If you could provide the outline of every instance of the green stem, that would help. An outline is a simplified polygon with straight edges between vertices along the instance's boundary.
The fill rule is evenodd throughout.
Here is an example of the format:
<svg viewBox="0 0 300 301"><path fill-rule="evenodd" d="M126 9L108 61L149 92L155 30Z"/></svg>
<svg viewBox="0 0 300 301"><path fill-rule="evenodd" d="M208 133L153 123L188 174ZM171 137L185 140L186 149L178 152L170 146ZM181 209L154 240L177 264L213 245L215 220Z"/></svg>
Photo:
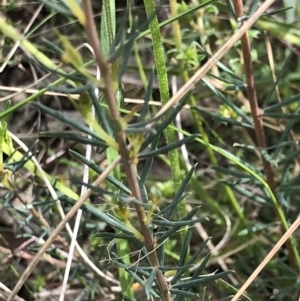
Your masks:
<svg viewBox="0 0 300 301"><path fill-rule="evenodd" d="M149 25L150 30L152 39L155 62L161 99L163 105L167 103L169 99L169 88L167 72L166 64L163 47L162 41L160 33L159 23L157 17L152 17L155 11L155 8L153 0L144 0L145 7L148 18L152 18L152 19ZM172 175L174 186L176 192L180 187L182 179L179 161L179 155L178 150L173 150L168 153L169 158L171 166ZM165 135L168 145L176 140L175 132L172 128L168 127L165 131ZM177 211L180 219L187 214L186 209L186 203L184 199L177 207ZM181 236L181 242L183 243L186 231L182 231Z"/></svg>

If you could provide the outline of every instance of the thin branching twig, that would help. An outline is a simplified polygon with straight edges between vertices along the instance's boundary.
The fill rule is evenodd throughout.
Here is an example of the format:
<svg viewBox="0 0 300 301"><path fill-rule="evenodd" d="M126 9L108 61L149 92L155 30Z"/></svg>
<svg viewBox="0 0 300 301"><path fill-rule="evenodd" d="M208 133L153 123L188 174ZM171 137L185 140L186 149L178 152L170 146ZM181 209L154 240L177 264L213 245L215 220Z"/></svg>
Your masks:
<svg viewBox="0 0 300 301"><path fill-rule="evenodd" d="M100 68L101 74L104 84L102 90L109 108L112 121L115 125L114 128L115 136L119 146L119 151L132 195L136 199L141 200L141 194L137 178L135 165L131 161L126 142L126 135L120 123L120 113L117 104L117 102L110 73L110 67L103 57L101 47L93 17L91 2L87 0L82 2L83 8L86 18L85 28L88 38L90 44L93 48L98 66ZM159 263L157 255L155 251L155 245L153 237L150 230L147 226L146 221L146 214L144 208L138 204L134 203L135 210L137 214L144 239L145 246L149 255L149 259L152 265L156 270L157 281L164 301L171 301L170 297L168 285L163 275L162 271L158 270Z"/></svg>

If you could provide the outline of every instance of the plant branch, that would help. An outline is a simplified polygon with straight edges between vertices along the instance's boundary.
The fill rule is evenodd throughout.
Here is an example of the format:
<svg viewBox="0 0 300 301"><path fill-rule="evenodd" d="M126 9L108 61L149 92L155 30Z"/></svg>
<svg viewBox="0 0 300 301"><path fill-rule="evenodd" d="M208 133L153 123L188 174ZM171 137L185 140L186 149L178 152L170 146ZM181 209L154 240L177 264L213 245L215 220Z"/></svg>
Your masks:
<svg viewBox="0 0 300 301"><path fill-rule="evenodd" d="M265 149L267 146L263 124L262 119L262 112L259 107L258 104L256 91L254 79L254 74L251 56L251 52L249 36L247 32L241 37L242 48L244 61L246 76L247 88L247 92L254 124L255 131L258 145L261 149ZM276 187L274 172L270 163L262 155L262 158L264 169L268 183L273 191L277 188ZM244 16L243 5L241 0L235 0L234 5L237 18L240 18Z"/></svg>
<svg viewBox="0 0 300 301"><path fill-rule="evenodd" d="M258 146L262 149L267 149L267 144L262 120L262 112L258 104L256 91L254 77L254 72L252 63L250 42L248 33L246 31L242 37L241 35L241 40L243 55L245 68L247 87L247 92L251 110ZM263 167L266 177L267 182L271 190L275 193L277 185L275 181L275 175L271 163L264 158L264 156L261 156L262 158ZM295 267L295 265L298 265L298 269L300 269L300 260L299 255L297 249L296 243L292 236L287 243L287 247L289 251L289 259L291 267ZM277 200L274 204L276 211L277 215L281 221L283 227L282 231L288 230L289 227L283 212ZM243 2L240 0L236 0L234 2L235 12L238 19L244 16L243 6Z"/></svg>
<svg viewBox="0 0 300 301"><path fill-rule="evenodd" d="M100 43L93 18L93 14L90 0L82 1L83 8L86 18L85 30L90 44L93 48L98 66L100 69L103 81L102 91L105 97L110 112L114 130L115 137L119 145L119 151L121 159L133 197L139 200L142 199L136 175L135 165L131 161L127 147L126 139L126 135L120 123L120 115L110 73L110 66L105 60L103 56ZM144 237L144 242L148 253L149 259L153 267L156 271L157 282L163 297L161 298L165 301L171 301L168 286L164 277L162 271L158 270L159 263L155 249L155 244L151 233L146 224L146 215L143 207L134 202L134 205L139 221L142 233Z"/></svg>
<svg viewBox="0 0 300 301"><path fill-rule="evenodd" d="M155 5L154 0L144 0L144 2L146 13L150 21L149 26L151 34L152 41L152 45L158 81L160 95L162 104L167 103L170 97L169 90L168 75L167 71L165 55L157 17L155 15L152 19L151 17L155 12ZM180 189L182 179L181 172L179 157L179 153L178 149L174 149L168 152L168 157L170 161L170 169L171 167L173 185L175 193ZM166 139L166 143L170 144L175 142L177 138L174 130L169 126L164 130L164 135ZM181 219L187 214L186 207L186 201L184 198L178 205L176 209L177 210L178 218ZM187 231L187 226L181 231L180 236L181 244L183 244ZM189 256L189 251L186 256ZM173 122L169 123L173 125ZM163 118L167 116L166 114Z"/></svg>

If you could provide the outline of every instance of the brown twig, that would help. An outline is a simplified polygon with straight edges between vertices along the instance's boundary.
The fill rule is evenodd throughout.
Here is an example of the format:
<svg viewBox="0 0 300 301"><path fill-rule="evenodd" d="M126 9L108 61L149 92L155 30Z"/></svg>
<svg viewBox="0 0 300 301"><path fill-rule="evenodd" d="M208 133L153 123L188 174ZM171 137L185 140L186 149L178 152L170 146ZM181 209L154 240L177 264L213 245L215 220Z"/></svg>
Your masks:
<svg viewBox="0 0 300 301"><path fill-rule="evenodd" d="M245 32L241 39L242 48L244 60L245 69L247 86L247 92L252 116L258 145L261 149L265 149L267 146L263 125L261 111L258 105L255 85L253 68L251 56L250 40L247 32ZM262 156L262 160L265 174L266 174L267 181L273 192L276 188L276 184L273 170L271 164L266 160ZM242 0L234 0L234 5L237 18L241 18L244 16L243 5Z"/></svg>
<svg viewBox="0 0 300 301"><path fill-rule="evenodd" d="M101 48L100 41L96 29L93 17L93 13L90 0L86 0L82 2L83 8L86 18L85 30L87 34L89 42L93 49L95 54L97 64L100 69L102 78L104 79L104 84L102 88L110 113L112 121L114 124L114 133L119 146L119 151L121 159L127 178L132 195L136 199L141 200L141 194L137 178L135 164L132 163L128 150L126 140L126 135L120 124L120 115L111 77L109 64L105 60ZM134 205L139 221L146 249L148 253L148 256L153 268L156 269L157 282L163 297L162 297L164 301L170 301L171 299L167 282L163 275L162 271L158 270L159 262L155 248L154 239L146 223L146 216L144 208L135 202Z"/></svg>
<svg viewBox="0 0 300 301"><path fill-rule="evenodd" d="M258 104L256 91L254 78L253 63L252 65L251 50L249 36L246 31L245 34L241 37L241 41L244 61L246 78L247 86L247 91L252 117L254 123L254 127L258 145L262 149L266 149L267 145L263 124L262 114ZM266 180L269 186L274 193L277 186L275 179L275 175L271 163L261 156L263 165L264 172L266 176ZM235 9L236 17L241 19L244 15L243 4L244 3L240 0L233 1ZM290 265L295 268L296 265L296 261L292 247L291 242L287 241L286 245L288 250ZM282 226L282 233L286 232L282 224Z"/></svg>

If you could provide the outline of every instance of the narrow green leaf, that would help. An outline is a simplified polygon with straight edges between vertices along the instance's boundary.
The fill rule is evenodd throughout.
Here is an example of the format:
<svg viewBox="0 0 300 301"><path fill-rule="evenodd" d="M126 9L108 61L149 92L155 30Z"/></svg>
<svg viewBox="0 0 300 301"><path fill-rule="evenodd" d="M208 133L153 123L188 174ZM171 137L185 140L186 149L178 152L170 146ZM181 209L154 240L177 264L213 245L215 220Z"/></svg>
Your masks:
<svg viewBox="0 0 300 301"><path fill-rule="evenodd" d="M293 6L289 6L279 9L273 10L269 12L264 13L262 16L270 16L277 15L284 12L295 9L295 7Z"/></svg>
<svg viewBox="0 0 300 301"><path fill-rule="evenodd" d="M103 221L109 225L113 228L115 228L125 233L126 234L133 235L131 231L120 221L111 215L103 212L96 207L91 205L83 204L81 208L83 211L88 213L95 218L99 220ZM64 196L60 196L59 199L63 202L68 204L72 206L74 206L75 203L76 202Z"/></svg>
<svg viewBox="0 0 300 301"><path fill-rule="evenodd" d="M140 128L147 126L147 125L156 121L161 117L154 117L156 118L152 118L148 120L137 122L133 124L128 124L127 127L129 128L142 127ZM155 129L155 133L157 133L157 129Z"/></svg>
<svg viewBox="0 0 300 301"><path fill-rule="evenodd" d="M148 115L149 107L149 101L151 100L153 89L153 84L155 71L155 67L152 67L149 77L148 82L147 88L145 92L144 103L142 108L140 114L138 121L144 121L145 119Z"/></svg>
<svg viewBox="0 0 300 301"><path fill-rule="evenodd" d="M227 7L228 7L232 15L236 20L237 18L235 12L234 6L231 0L225 0L226 4L227 2Z"/></svg>
<svg viewBox="0 0 300 301"><path fill-rule="evenodd" d="M79 124L77 120L74 120L68 117L62 113L58 111L52 109L42 104L37 102L33 102L32 104L43 112L53 117L58 120L67 124L73 127L81 132L83 132L97 139L101 139L100 138L95 132L91 130L86 126L80 123Z"/></svg>
<svg viewBox="0 0 300 301"><path fill-rule="evenodd" d="M152 223L156 225L163 225L169 227L178 227L176 226L182 227L187 226L191 226L206 219L207 218L198 218L196 219L184 221L173 221L175 222L163 220L153 219Z"/></svg>
<svg viewBox="0 0 300 301"><path fill-rule="evenodd" d="M180 296L190 298L196 298L200 296L198 294L186 291L177 289L172 289L171 288L170 293L176 295L176 296Z"/></svg>
<svg viewBox="0 0 300 301"><path fill-rule="evenodd" d="M133 240L137 240L137 238L133 235L120 234L116 233L111 233L102 232L92 235L96 237L101 237L105 239L113 240L114 239L118 239Z"/></svg>
<svg viewBox="0 0 300 301"><path fill-rule="evenodd" d="M148 301L150 298L150 294L152 287L154 281L156 276L156 271L157 270L153 269L152 270L149 277L148 278L145 284L145 293Z"/></svg>
<svg viewBox="0 0 300 301"><path fill-rule="evenodd" d="M192 268L195 265L189 264L191 265L175 266L159 266L158 269L162 271L168 271L172 270L176 271L174 270L179 271L183 270L186 271L188 269Z"/></svg>
<svg viewBox="0 0 300 301"><path fill-rule="evenodd" d="M132 126L128 126L125 130L126 133L141 133L156 134L156 130L152 128L141 127L137 127L136 125Z"/></svg>
<svg viewBox="0 0 300 301"><path fill-rule="evenodd" d="M247 189L237 184L235 184L228 182L224 182L228 185L234 190L240 194L248 198L253 201L264 205L271 206L270 202L269 202L267 197L264 197L261 193L261 195L257 193Z"/></svg>
<svg viewBox="0 0 300 301"><path fill-rule="evenodd" d="M212 170L213 169L217 171L220 171L221 173L230 175L240 180L241 179L253 179L253 177L247 173L242 172L235 170L230 169L226 167L218 166L212 166Z"/></svg>
<svg viewBox="0 0 300 301"><path fill-rule="evenodd" d="M231 100L226 97L208 81L207 80L203 78L202 81L207 85L205 86L209 87L212 92L223 100L227 106L228 105L239 117L241 117L246 124L252 125L253 123L252 119L242 110L234 104Z"/></svg>
<svg viewBox="0 0 300 301"><path fill-rule="evenodd" d="M131 27L129 36L127 41L124 47L122 52L123 56L122 61L122 65L119 70L118 77L119 82L121 82L123 76L128 67L128 62L132 54L132 51L136 36L137 36L137 25L138 27L137 17L136 20L132 23L132 27Z"/></svg>
<svg viewBox="0 0 300 301"><path fill-rule="evenodd" d="M193 287L205 284L213 281L232 273L233 271L229 270L231 271L226 271L212 275L203 276L203 277L194 280L186 281L181 282L183 283L174 284L173 287L174 288L180 289L181 288L185 290L189 289Z"/></svg>
<svg viewBox="0 0 300 301"><path fill-rule="evenodd" d="M49 87L49 85L45 84L39 84L40 88L44 88L48 87L48 91L56 92L57 93L74 94L78 94L84 92L85 92L89 89L91 85L89 84L81 86L71 88L61 87Z"/></svg>
<svg viewBox="0 0 300 301"><path fill-rule="evenodd" d="M98 174L102 174L103 173L103 169L91 161L87 160L84 156L75 151L71 150L69 152L82 162L88 166ZM106 179L108 181L118 189L128 194L129 195L131 195L131 191L123 184L119 181L117 180L113 177L109 175Z"/></svg>
<svg viewBox="0 0 300 301"><path fill-rule="evenodd" d="M244 229L238 233L239 236L250 235L248 234L255 233L261 231L265 229L267 229L275 227L277 223L275 222L271 223L261 224L255 225L246 229Z"/></svg>
<svg viewBox="0 0 300 301"><path fill-rule="evenodd" d="M158 232L160 233L164 233L160 235L157 240L158 244L162 243L164 240L168 238L173 234L179 229L183 226L177 224L173 226L167 231L163 232ZM186 216L182 218L181 222L190 221L195 214L197 213L198 209L199 208L195 208L188 212Z"/></svg>
<svg viewBox="0 0 300 301"><path fill-rule="evenodd" d="M163 214L165 214L165 217L167 220L170 219L170 218L175 210L177 205L184 199L188 196L190 195L190 193L187 193L183 194L177 198L177 196L175 200L175 197L172 202L169 206L166 207L161 210L160 211L160 215Z"/></svg>
<svg viewBox="0 0 300 301"><path fill-rule="evenodd" d="M293 55L293 54L292 50L289 56L288 56L283 65L283 67L280 71L279 74L276 74L276 80L273 84L265 100L263 105L266 106L270 101L272 96L276 90L276 89L279 85L280 81L282 81L283 80L288 69L289 63ZM282 103L282 101L281 100L277 98L277 100L278 103ZM276 97L277 97L277 93L276 92Z"/></svg>
<svg viewBox="0 0 300 301"><path fill-rule="evenodd" d="M160 125L156 127L156 133L160 134L170 125L177 115L181 110L185 104L189 97L190 93L189 93L183 97L178 104L165 118ZM141 151L142 151L147 148L148 145L155 139L157 134L153 135L150 135L146 138L141 147Z"/></svg>
<svg viewBox="0 0 300 301"><path fill-rule="evenodd" d="M212 254L210 251L204 258L201 262L197 269L194 273L192 277L192 280L197 279L203 271L212 255Z"/></svg>
<svg viewBox="0 0 300 301"><path fill-rule="evenodd" d="M132 271L131 269L126 269L132 278L137 282L143 287L145 288L145 283L142 279L142 278L137 275L136 271ZM124 265L123 260L122 262L119 258L118 260L114 261L116 265L123 268L127 268L127 265ZM159 297L156 292L152 289L150 289L150 294L156 298L160 298ZM123 262L123 266L122 264Z"/></svg>
<svg viewBox="0 0 300 301"><path fill-rule="evenodd" d="M145 164L143 168L142 174L141 174L139 183L140 187L143 186L147 178L151 167L154 160L154 157L149 157L148 159L147 157ZM153 150L156 149L157 146L159 141L160 135L157 135L157 137L151 144L151 148L149 149Z"/></svg>
<svg viewBox="0 0 300 301"><path fill-rule="evenodd" d="M187 231L185 236L185 240L184 240L182 245L181 247L180 254L180 258L178 264L180 266L184 266L186 261L187 255L189 255L188 252L189 252L190 242L193 232L193 228L191 226ZM187 267L186 271L188 269Z"/></svg>
<svg viewBox="0 0 300 301"><path fill-rule="evenodd" d="M193 264L203 251L205 247L206 247L209 240L209 239L210 238L206 239L199 249L193 254L186 264L187 265ZM177 283L181 278L185 271L181 270L179 270L174 276L171 281L171 284Z"/></svg>
<svg viewBox="0 0 300 301"><path fill-rule="evenodd" d="M14 161L10 163L6 164L6 166L10 166L13 172L15 173L23 167L24 167L27 162L28 162L35 154L34 148L35 150L38 142L39 141L35 141L28 149L28 151L23 154L23 158L20 160L16 162L17 161ZM9 157L11 157L10 155Z"/></svg>
<svg viewBox="0 0 300 301"><path fill-rule="evenodd" d="M93 191L98 194L102 194L110 196L121 201L122 203L127 204L134 200L131 196L123 195L112 192L101 188L96 186L94 186L88 183L86 183L74 176L70 175L69 179L70 179L71 182L79 186L85 186Z"/></svg>
<svg viewBox="0 0 300 301"><path fill-rule="evenodd" d="M175 210L178 203L179 202L182 200L182 196L184 195L184 192L188 186L193 175L196 169L197 165L196 163L195 165L193 165L182 182L181 186L180 187L176 193L174 197L172 203L165 209L168 211L165 217L168 221L170 219L172 215Z"/></svg>
<svg viewBox="0 0 300 301"><path fill-rule="evenodd" d="M25 59L32 64L38 69L42 71L50 73L59 77L59 79L49 85L50 87L55 86L68 80L71 80L82 84L86 84L86 77L80 74L77 70L73 70L73 71L69 73L65 73L61 70L56 68L55 69L41 63L35 60L28 58ZM84 66L87 67L93 64L95 60L91 60L91 61L85 64Z"/></svg>
<svg viewBox="0 0 300 301"><path fill-rule="evenodd" d="M89 144L93 146L101 147L102 148L106 148L107 146L104 142L99 139L92 139L85 137L81 136L78 134L73 133L69 132L60 132L49 131L45 132L40 132L39 136L42 137L53 137L63 139L70 141L74 141L78 143L81 143L85 145Z"/></svg>
<svg viewBox="0 0 300 301"><path fill-rule="evenodd" d="M292 120L299 120L300 118L300 114L293 114L277 113L268 113L264 112L263 115L264 116L274 118L278 118Z"/></svg>
<svg viewBox="0 0 300 301"><path fill-rule="evenodd" d="M72 16L72 14L70 10L65 4L64 2L60 1L58 2L46 0L38 0L47 6L46 7L50 8L49 9L54 11L58 13L60 13L65 16Z"/></svg>
<svg viewBox="0 0 300 301"><path fill-rule="evenodd" d="M249 16L252 16L256 11L258 7L259 1L260 0L253 0L250 6L249 12Z"/></svg>
<svg viewBox="0 0 300 301"><path fill-rule="evenodd" d="M103 100L103 96L102 92L100 95L101 95L100 101L96 94L96 89L98 89L97 86L93 85L89 90L88 92L90 96L91 100L95 110L95 113L97 121L107 134L111 136L113 135L113 131L110 125L110 123L105 111L107 109L100 105L101 100L102 102Z"/></svg>
<svg viewBox="0 0 300 301"><path fill-rule="evenodd" d="M267 150L261 150L261 153L265 160L269 162L269 163L275 167L277 167L278 166L276 161L274 160L273 159L268 153Z"/></svg>
<svg viewBox="0 0 300 301"><path fill-rule="evenodd" d="M49 51L51 50L56 54L60 56L63 54L63 49L53 42L45 38L42 38L42 41L49 50ZM40 67L41 65L40 63L35 61ZM28 59L29 61L33 61L29 58ZM47 68L46 65L45 68Z"/></svg>
<svg viewBox="0 0 300 301"><path fill-rule="evenodd" d="M201 107L191 107L191 109L193 109L210 116L214 119L212 120L219 120L222 122L238 126L246 128L253 128L253 125L240 121L230 118L222 116L221 114L213 112Z"/></svg>
<svg viewBox="0 0 300 301"><path fill-rule="evenodd" d="M150 151L146 153L141 153L139 156L140 159L152 157L167 153L168 152L170 151L178 148L185 144L186 144L195 140L195 138L199 137L199 135L198 134L194 134L192 135L184 138L180 140L173 143L171 143L165 146L160 148L153 151Z"/></svg>

